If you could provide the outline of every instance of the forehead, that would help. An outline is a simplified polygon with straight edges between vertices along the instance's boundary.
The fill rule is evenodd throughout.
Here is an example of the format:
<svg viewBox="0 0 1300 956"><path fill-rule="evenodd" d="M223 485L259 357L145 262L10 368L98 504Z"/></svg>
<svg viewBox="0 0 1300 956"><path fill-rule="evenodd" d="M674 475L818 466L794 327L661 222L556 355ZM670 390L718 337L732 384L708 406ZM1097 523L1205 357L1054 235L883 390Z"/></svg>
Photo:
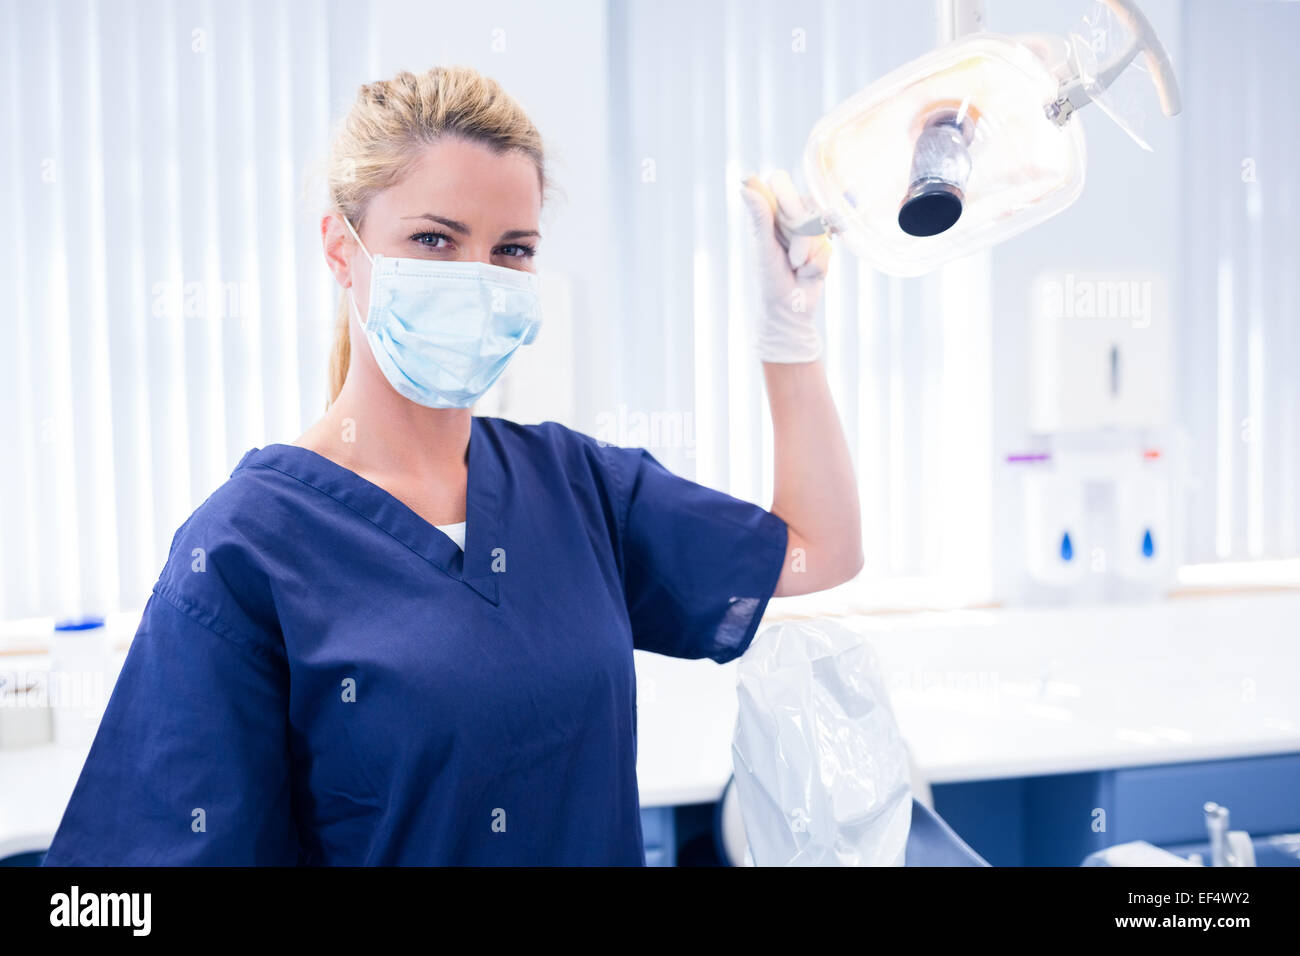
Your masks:
<svg viewBox="0 0 1300 956"><path fill-rule="evenodd" d="M428 213L458 220L472 226L476 223L506 229L536 229L541 207L541 192L536 164L525 154L518 151L499 153L481 144L454 137L448 137L424 148L400 180L376 196L372 203L372 210L383 215L407 216Z"/></svg>

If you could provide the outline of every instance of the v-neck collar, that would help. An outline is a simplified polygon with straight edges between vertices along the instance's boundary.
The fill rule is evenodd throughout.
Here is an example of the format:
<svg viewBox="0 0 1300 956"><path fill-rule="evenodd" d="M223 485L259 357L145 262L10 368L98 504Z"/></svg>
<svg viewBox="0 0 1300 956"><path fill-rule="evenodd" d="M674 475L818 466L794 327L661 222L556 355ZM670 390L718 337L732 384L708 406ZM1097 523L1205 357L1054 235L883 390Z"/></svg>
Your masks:
<svg viewBox="0 0 1300 956"><path fill-rule="evenodd" d="M466 505L466 531L464 552L452 539L389 492L347 468L305 447L279 443L248 451L234 471L249 467L266 467L296 479L343 504L384 531L449 576L463 582L493 604L499 604L498 578L492 568L494 550L501 546L499 534L501 462L486 427L480 417L472 416L468 451Z"/></svg>

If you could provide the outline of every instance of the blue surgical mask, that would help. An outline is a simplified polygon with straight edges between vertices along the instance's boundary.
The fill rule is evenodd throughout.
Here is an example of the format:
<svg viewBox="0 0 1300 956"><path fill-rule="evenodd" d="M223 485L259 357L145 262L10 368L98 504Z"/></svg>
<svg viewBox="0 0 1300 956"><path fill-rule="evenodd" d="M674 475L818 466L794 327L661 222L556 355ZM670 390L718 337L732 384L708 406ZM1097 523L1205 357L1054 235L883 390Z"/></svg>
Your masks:
<svg viewBox="0 0 1300 956"><path fill-rule="evenodd" d="M518 347L534 340L541 320L538 278L535 274L475 261L449 261L371 256L347 218L343 220L371 263L370 297L364 320L349 287L348 292L375 359L394 390L413 402L432 408L464 408L472 406L501 375Z"/></svg>

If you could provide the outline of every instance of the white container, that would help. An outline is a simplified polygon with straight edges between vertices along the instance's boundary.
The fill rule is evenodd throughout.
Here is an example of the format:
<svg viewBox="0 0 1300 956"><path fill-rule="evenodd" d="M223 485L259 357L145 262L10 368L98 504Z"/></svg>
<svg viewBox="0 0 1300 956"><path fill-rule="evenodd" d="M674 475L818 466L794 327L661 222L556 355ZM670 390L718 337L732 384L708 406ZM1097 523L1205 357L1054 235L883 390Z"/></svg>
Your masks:
<svg viewBox="0 0 1300 956"><path fill-rule="evenodd" d="M1168 480L1161 474L1132 474L1116 484L1116 509L1115 518L1116 542L1114 567L1117 574L1132 581L1166 583L1171 576L1170 493Z"/></svg>
<svg viewBox="0 0 1300 956"><path fill-rule="evenodd" d="M95 626L74 627L64 626L57 627L51 641L52 659L49 680L49 697L53 722L53 739L56 744L78 747L86 747L93 739L103 715L112 687L110 676L112 657L109 648L107 631L102 622Z"/></svg>
<svg viewBox="0 0 1300 956"><path fill-rule="evenodd" d="M16 669L0 671L0 751L48 744L52 738L52 718L46 690L48 673L43 670Z"/></svg>
<svg viewBox="0 0 1300 956"><path fill-rule="evenodd" d="M1025 475L1023 481L1023 502L1025 510L1025 567L1030 578L1037 584L1057 588L1065 588L1076 584L1087 576L1089 556L1092 545L1085 523L1083 482L1076 477L1045 471Z"/></svg>
<svg viewBox="0 0 1300 956"><path fill-rule="evenodd" d="M1029 351L1030 401L1028 411L1029 430L1036 433L1086 432L1117 428L1162 428L1171 421L1173 349L1167 282L1163 274L1148 272L1067 272L1040 274L1034 282L1030 306Z"/></svg>

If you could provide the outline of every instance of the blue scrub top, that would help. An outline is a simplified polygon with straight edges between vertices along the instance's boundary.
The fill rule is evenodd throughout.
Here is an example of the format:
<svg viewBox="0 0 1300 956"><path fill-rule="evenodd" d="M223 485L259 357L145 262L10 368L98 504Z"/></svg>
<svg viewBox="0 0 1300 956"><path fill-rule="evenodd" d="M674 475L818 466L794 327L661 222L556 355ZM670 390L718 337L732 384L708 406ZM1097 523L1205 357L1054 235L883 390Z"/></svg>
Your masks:
<svg viewBox="0 0 1300 956"><path fill-rule="evenodd" d="M784 521L757 506L673 475L645 450L609 446L553 422L530 426L475 416L469 441L466 551L386 491L310 450L280 443L248 452L230 477L178 530L45 863L49 865L253 864L644 864L636 773L636 688L632 649L726 662L747 649L781 572L788 540Z"/></svg>

